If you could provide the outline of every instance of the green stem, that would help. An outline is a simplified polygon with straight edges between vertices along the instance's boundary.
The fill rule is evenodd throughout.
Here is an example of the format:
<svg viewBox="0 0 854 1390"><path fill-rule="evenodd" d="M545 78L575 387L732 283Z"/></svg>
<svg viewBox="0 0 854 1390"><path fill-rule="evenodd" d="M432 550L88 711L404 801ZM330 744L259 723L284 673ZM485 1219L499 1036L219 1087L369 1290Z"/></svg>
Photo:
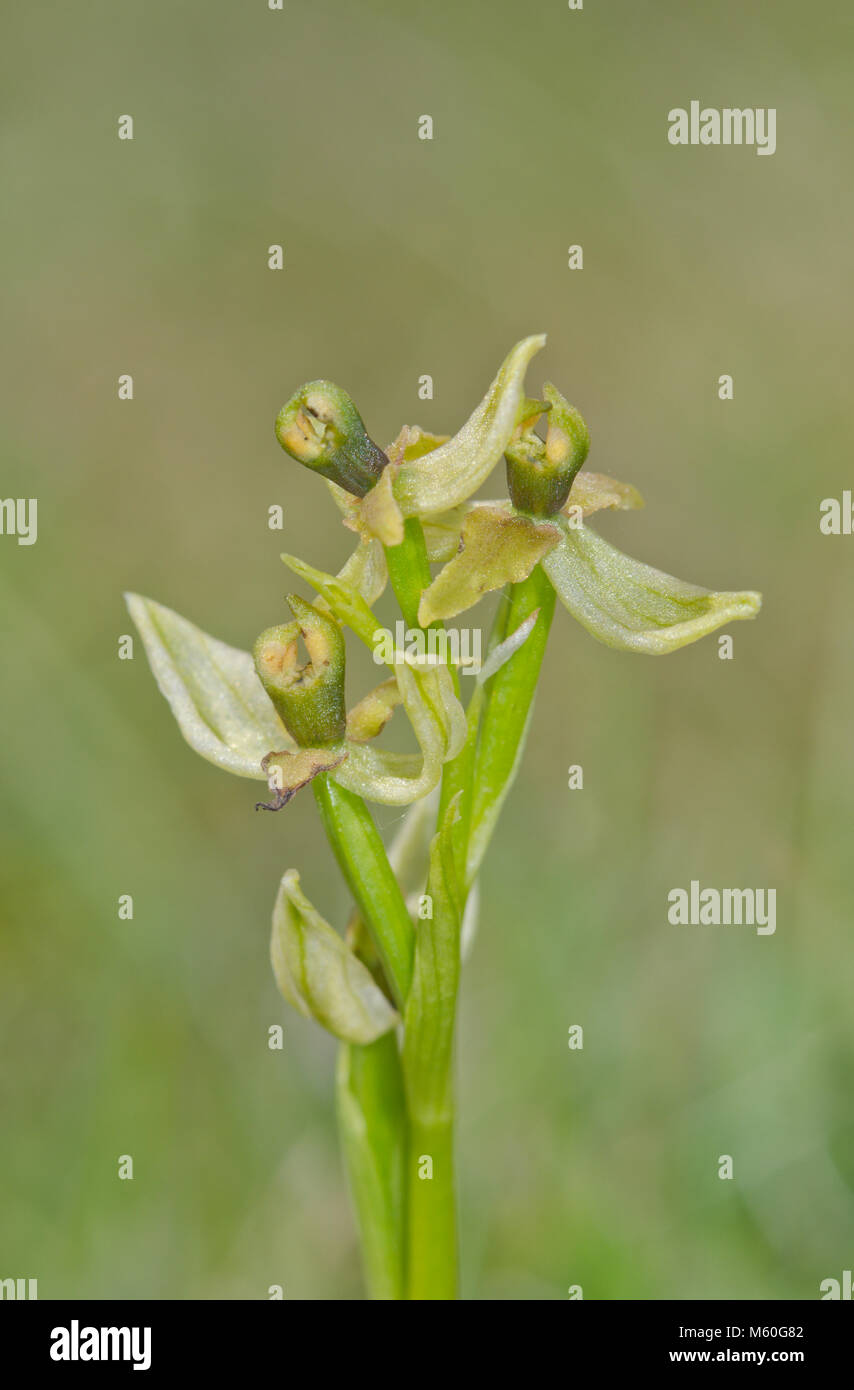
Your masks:
<svg viewBox="0 0 854 1390"><path fill-rule="evenodd" d="M467 884L474 881L494 830L504 802L517 773L527 734L540 670L555 606L556 592L538 565L528 578L510 588L505 632L511 634L538 608L539 617L527 640L487 683L487 703L483 717L474 775L470 839L468 849Z"/></svg>
<svg viewBox="0 0 854 1390"><path fill-rule="evenodd" d="M401 1300L406 1297L405 1272L405 1171L408 1135L401 1061L394 1031L367 1046L344 1044L339 1049L336 1087L339 1132L361 1239L366 1281L370 1298L377 1300Z"/></svg>
<svg viewBox="0 0 854 1390"><path fill-rule="evenodd" d="M430 1123L410 1118L408 1169L408 1269L407 1296L408 1300L453 1301L458 1297L457 1266L458 1262L453 1147L453 1122L451 1118Z"/></svg>
<svg viewBox="0 0 854 1390"><path fill-rule="evenodd" d="M423 530L418 517L408 517L404 524L404 540L400 545L384 547L391 584L407 625L410 629L419 629L418 610L422 593L431 583L431 575Z"/></svg>
<svg viewBox="0 0 854 1390"><path fill-rule="evenodd" d="M456 1202L453 1157L454 1092L454 1033L460 965L460 928L462 904L458 886L453 839L456 803L449 805L431 845L427 895L431 914L418 922L413 980L405 1015L403 1061L410 1136L407 1179L408 1191L408 1228L407 1285L409 1299L451 1300L457 1297Z"/></svg>
<svg viewBox="0 0 854 1390"><path fill-rule="evenodd" d="M456 887L456 854L464 852L471 801L468 794L480 704L479 695L470 709L469 737L457 758L444 767L439 815L440 829L433 842L427 892L433 916L418 923L413 981L406 1008L403 1064L409 1122L409 1148L407 1164L407 1297L411 1300L454 1300L457 1295L457 1231L453 1152L454 1114L453 1048L459 967L459 936L462 905ZM408 628L421 628L418 615L421 596L432 580L421 522L415 517L406 520L403 543L385 550L391 583ZM453 669L455 688L459 694L458 673ZM458 792L463 792L452 808L451 803Z"/></svg>
<svg viewBox="0 0 854 1390"><path fill-rule="evenodd" d="M381 960L397 1007L402 1010L411 986L414 952L414 930L400 888L389 864L380 835L362 799L338 785L325 773L314 778L312 785L329 841L350 890L369 929Z"/></svg>
<svg viewBox="0 0 854 1390"><path fill-rule="evenodd" d="M336 1088L339 1131L360 1233L368 1292L373 1299L401 1299L405 1298L407 1117L401 1060L394 1031L366 1046L343 1044L339 1051ZM376 827L363 801L321 774L312 783L327 837L383 966L386 978L401 1012L413 978L414 932L405 903Z"/></svg>

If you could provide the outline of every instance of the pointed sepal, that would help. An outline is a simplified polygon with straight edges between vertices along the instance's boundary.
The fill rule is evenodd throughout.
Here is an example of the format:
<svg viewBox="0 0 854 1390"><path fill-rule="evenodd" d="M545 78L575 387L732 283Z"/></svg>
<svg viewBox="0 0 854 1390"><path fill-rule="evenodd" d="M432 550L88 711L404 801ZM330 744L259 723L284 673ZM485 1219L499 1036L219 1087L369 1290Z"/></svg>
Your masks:
<svg viewBox="0 0 854 1390"><path fill-rule="evenodd" d="M464 501L479 488L500 460L516 426L519 407L524 397L524 377L529 362L546 341L542 334L523 339L511 350L482 401L461 430L444 444L402 465L395 483L395 494L405 515L427 516L446 511Z"/></svg>
<svg viewBox="0 0 854 1390"><path fill-rule="evenodd" d="M303 1016L313 1018L341 1041L364 1045L371 1043L394 1027L398 1020L398 1014L369 971L313 906L301 890L299 873L289 869L282 878L274 907L271 943L271 961L278 986L284 998Z"/></svg>
<svg viewBox="0 0 854 1390"><path fill-rule="evenodd" d="M223 643L164 605L136 594L126 594L127 607L139 631L157 684L168 703L186 741L202 757L227 771L249 778L265 780L262 759L271 749L295 747L289 733L277 715L257 675L250 654Z"/></svg>
<svg viewBox="0 0 854 1390"><path fill-rule="evenodd" d="M595 638L614 648L656 655L668 653L695 641L731 621L755 617L761 606L761 595L753 591L733 592L711 591L675 578L618 551L589 527L565 525L562 542L543 559L542 566L563 605Z"/></svg>

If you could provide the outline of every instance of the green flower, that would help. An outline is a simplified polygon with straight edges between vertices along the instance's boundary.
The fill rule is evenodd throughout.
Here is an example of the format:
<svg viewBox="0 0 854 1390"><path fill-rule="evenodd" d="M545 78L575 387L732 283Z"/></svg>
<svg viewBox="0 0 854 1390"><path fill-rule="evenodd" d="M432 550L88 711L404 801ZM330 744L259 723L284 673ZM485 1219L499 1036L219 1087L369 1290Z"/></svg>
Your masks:
<svg viewBox="0 0 854 1390"><path fill-rule="evenodd" d="M619 649L656 654L674 650L731 621L758 613L760 595L710 591L674 578L619 552L587 524L596 511L643 506L635 488L584 468L591 442L581 414L549 383L538 400L525 393L525 369L545 338L535 335L514 346L470 420L450 439L406 425L385 451L375 444L350 396L329 381L311 381L293 395L277 416L276 436L288 455L322 477L357 545L337 576L285 554L282 561L317 594L313 602L289 595L292 618L264 629L250 653L228 646L149 598L126 596L154 674L187 742L206 759L236 775L266 781L273 795L266 808L280 810L307 784L354 905L346 934L339 935L306 898L294 868L282 875L273 912L270 958L280 992L291 1005L341 1039L338 1092L342 1139L363 1235L370 1287L376 1297L453 1298L457 1294L453 1161L453 1067L456 1001L460 967L477 925L477 875L520 764L556 597L596 639ZM507 588L476 682L459 681L457 670L425 653L439 626L498 588ZM386 668L378 685L348 709L345 628ZM388 852L364 799L410 807ZM376 743L399 707L414 733L418 754L394 754ZM380 625L373 608L390 583L403 621L404 652ZM472 500L502 458L506 460L508 498ZM422 1183L411 1156L431 1155L433 1181ZM458 698L461 684L471 691L466 711Z"/></svg>
<svg viewBox="0 0 854 1390"><path fill-rule="evenodd" d="M267 694L295 742L303 749L318 745L338 745L344 737L346 728L344 681L346 656L344 639L337 622L294 595L287 599L296 621L267 629L257 639L253 651L255 668ZM300 637L304 642L310 659L301 665L298 658L298 644Z"/></svg>
<svg viewBox="0 0 854 1390"><path fill-rule="evenodd" d="M389 582L388 556L402 552L409 524L423 525L423 582L415 591L418 622L425 627L468 610L486 593L525 580L539 565L563 604L593 636L614 648L656 654L674 650L735 619L756 616L762 599L755 592L710 591L670 576L619 552L586 524L587 517L604 508L635 509L643 504L635 488L583 469L590 441L583 419L554 386L545 384L543 401L525 395L525 369L545 338L532 335L513 347L477 409L452 439L406 426L385 452L374 445L350 396L329 382L312 381L295 393L276 419L277 438L294 458L324 476L347 525L359 534L359 543L337 577L284 555L285 563L318 591L315 607L292 596L293 622L267 629L256 644L255 659L216 640L164 606L131 594L127 603L141 633L155 675L188 742L207 759L239 775L268 780L280 806L322 771L353 793L387 804L409 804L436 787L444 763L456 756L465 738L465 718L449 669L395 660L390 678L347 715L344 703L344 624L374 649L379 626L371 609ZM398 705L404 706L421 751L407 756L370 746ZM481 502L469 500L505 455L510 499ZM298 663L298 639L305 641L310 661ZM544 439L535 430L542 417L547 421ZM433 577L428 563L444 566Z"/></svg>
<svg viewBox="0 0 854 1390"><path fill-rule="evenodd" d="M388 462L384 453L369 437L357 409L348 394L329 381L319 380L305 384L282 408L276 420L276 435L281 445L293 458L355 496L362 497L374 486Z"/></svg>
<svg viewBox="0 0 854 1390"><path fill-rule="evenodd" d="M522 411L522 419L506 451L508 487L514 509L538 517L549 517L560 511L567 502L573 480L582 467L589 451L590 442L587 428L579 412L567 402L551 384L544 385L545 402L526 401ZM543 412L548 412L546 440L542 440L535 430L536 421Z"/></svg>
<svg viewBox="0 0 854 1390"><path fill-rule="evenodd" d="M365 539L392 546L401 544L406 517L429 517L462 503L478 490L500 460L513 435L524 394L524 375L531 358L546 343L543 334L523 339L511 350L477 409L453 438L428 435L416 427L405 427L385 452L371 442L355 405L342 390L328 382L307 383L291 399L277 417L276 432L281 444L293 458L325 476L347 523Z"/></svg>
<svg viewBox="0 0 854 1390"><path fill-rule="evenodd" d="M625 555L584 524L586 517L603 508L633 509L643 504L634 488L601 475L579 471L590 443L583 420L553 386L545 385L546 403L523 401L516 432L506 451L511 502L476 503L438 519L432 557L448 561L422 595L418 618L425 624L467 611L485 593L527 578L539 564L563 605L595 638L614 648L651 654L667 653L692 642L735 619L755 617L762 603L756 592L711 591L676 578ZM534 433L535 413L549 415L545 442Z"/></svg>
<svg viewBox="0 0 854 1390"><path fill-rule="evenodd" d="M210 762L238 775L268 782L274 801L262 804L278 810L319 774L328 773L346 790L384 804L405 805L427 794L438 783L444 762L456 756L465 738L465 717L447 668L420 669L408 663L393 666L393 675L352 708L344 719L344 642L337 623L320 610L293 596L290 601L296 622L267 629L256 642L255 658L208 635L183 617L153 600L129 593L127 605L144 642L151 668L188 744ZM380 733L398 704L405 709L421 752L407 756L366 745ZM354 588L348 592L362 604L372 635L380 626ZM301 667L297 660L297 639L304 640L310 661Z"/></svg>

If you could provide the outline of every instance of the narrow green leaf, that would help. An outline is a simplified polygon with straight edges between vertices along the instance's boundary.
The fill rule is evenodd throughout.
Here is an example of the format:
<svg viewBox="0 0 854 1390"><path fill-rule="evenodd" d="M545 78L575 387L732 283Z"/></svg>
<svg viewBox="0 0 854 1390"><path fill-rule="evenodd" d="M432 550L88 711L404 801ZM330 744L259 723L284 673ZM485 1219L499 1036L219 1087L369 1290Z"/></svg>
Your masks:
<svg viewBox="0 0 854 1390"><path fill-rule="evenodd" d="M428 515L447 511L473 494L482 484L501 458L516 425L518 409L524 395L524 375L530 360L545 343L543 334L521 340L509 353L483 400L463 427L453 438L419 458L403 464L395 484L395 494L405 515Z"/></svg>
<svg viewBox="0 0 854 1390"><path fill-rule="evenodd" d="M419 518L407 517L400 542L385 547L385 555L390 581L407 626L415 630L420 624L418 613L421 596L431 582L430 566L424 533Z"/></svg>
<svg viewBox="0 0 854 1390"><path fill-rule="evenodd" d="M418 921L412 985L405 1010L403 1065L410 1130L410 1144L407 1167L409 1203L408 1226L407 1288L410 1300L445 1300L457 1297L457 1255L453 1139L453 1069L456 1002L460 970L461 897L454 859L453 834L459 794L447 806L440 828L431 844L427 893L433 916ZM429 1180L424 1180L423 1163L430 1162Z"/></svg>
<svg viewBox="0 0 854 1390"><path fill-rule="evenodd" d="M473 690L466 713L466 740L456 757L446 763L443 769L439 807L438 825L442 825L449 807L455 803L458 808L450 829L458 883L462 886L466 881L466 863L473 805L473 789L480 722L485 700L485 692L479 681ZM492 649L492 633L489 644Z"/></svg>
<svg viewBox="0 0 854 1390"><path fill-rule="evenodd" d="M535 609L518 627L491 650L476 675L477 685L483 685L498 672L525 643L533 630L539 615L539 609Z"/></svg>
<svg viewBox="0 0 854 1390"><path fill-rule="evenodd" d="M396 1012L367 969L306 898L299 886L299 873L289 869L282 878L274 907L271 943L271 959L278 986L284 998L304 1016L311 1017L343 1041L362 1044L373 1042L394 1026L398 1019Z"/></svg>
<svg viewBox="0 0 854 1390"><path fill-rule="evenodd" d="M440 828L431 843L427 893L433 916L417 922L413 976L404 1014L404 1071L410 1115L415 1115L422 1124L430 1125L450 1119L454 1028L460 967L461 896L453 852L453 828L458 812L458 795L447 808Z"/></svg>
<svg viewBox="0 0 854 1390"><path fill-rule="evenodd" d="M510 602L504 615L498 637L518 632L536 612L537 617L524 642L484 685L487 700L477 752L467 864L467 882L472 883L476 877L497 823L501 809L516 776L524 748L542 661L555 605L555 594L541 567L537 566L528 578L510 589Z"/></svg>
<svg viewBox="0 0 854 1390"><path fill-rule="evenodd" d="M297 747L277 715L255 671L252 656L219 641L167 607L136 594L126 594L127 607L139 631L157 684L167 701L187 743L205 759L228 771L251 779L266 780L261 761L270 751Z"/></svg>
<svg viewBox="0 0 854 1390"><path fill-rule="evenodd" d="M461 925L460 940L460 947L461 963L465 963L469 958L475 942L479 925L480 911L480 893L479 884L476 880L470 888L463 914Z"/></svg>
<svg viewBox="0 0 854 1390"><path fill-rule="evenodd" d="M329 776L318 776L313 783L313 790L331 847L379 956L396 1003L401 1008L408 993L411 981L414 947L414 931L401 890L387 857L383 843L368 809L361 798L334 783Z"/></svg>
<svg viewBox="0 0 854 1390"><path fill-rule="evenodd" d="M587 526L576 528L563 522L564 535L560 544L541 563L565 608L595 637L610 647L649 654L667 654L734 620L754 617L761 607L761 596L755 592L714 592L683 581L624 555Z"/></svg>
<svg viewBox="0 0 854 1390"><path fill-rule="evenodd" d="M314 567L292 555L282 554L280 558L291 571L313 587L326 603L337 620L349 627L369 648L373 648L379 624L358 587L341 576L335 576Z"/></svg>
<svg viewBox="0 0 854 1390"><path fill-rule="evenodd" d="M405 1195L404 1166L407 1148L407 1125L401 1065L395 1034L391 1031L370 1045L361 1047L344 1044L339 1051L336 1087L339 1128L349 1181L358 1222L369 1295L376 1300L402 1300L405 1296Z"/></svg>

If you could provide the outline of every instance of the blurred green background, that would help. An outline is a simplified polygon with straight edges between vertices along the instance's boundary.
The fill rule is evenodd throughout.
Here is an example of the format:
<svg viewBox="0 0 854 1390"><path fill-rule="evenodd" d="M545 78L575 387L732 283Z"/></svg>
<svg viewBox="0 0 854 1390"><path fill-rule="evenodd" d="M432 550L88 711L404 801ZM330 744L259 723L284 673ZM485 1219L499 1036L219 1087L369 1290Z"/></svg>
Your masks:
<svg viewBox="0 0 854 1390"><path fill-rule="evenodd" d="M0 1147L0 1277L38 1277L40 1297L263 1298L275 1283L292 1299L360 1298L360 1264L333 1131L331 1040L285 1008L268 965L269 915L279 874L296 865L309 895L339 924L347 911L308 796L277 817L254 814L255 786L212 769L184 746L143 659L117 661L125 588L149 594L238 646L283 614L286 547L331 570L349 550L323 489L278 450L271 420L300 381L328 375L351 391L381 443L406 422L454 432L517 337L549 333L528 384L552 378L584 412L594 437L590 466L636 483L648 510L600 520L602 533L637 556L700 584L764 591L761 619L733 627L735 660L719 661L714 637L658 662L606 650L559 612L523 770L488 860L479 940L465 971L460 1038L463 1295L476 1299L560 1299L577 1283L587 1298L814 1298L854 1251L854 1022L851 1015L852 539L819 534L818 503L850 486L851 74L854 16L845 0L687 5L676 0L466 4L287 0L284 13L253 3L91 3L84 7L19 7L7 17L2 70L4 197L2 495L39 498L39 543L2 538L2 1143ZM666 893L690 882L777 888L778 932L670 927ZM690 103L778 108L778 152L668 146L667 110ZM117 375L134 375L134 402L117 401ZM117 1156L134 1156L134 1182L117 1181ZM567 1027L584 1025L584 1052L567 1050ZM285 532L267 530L272 503L285 506ZM134 921L116 920L121 893L134 895ZM285 270L267 269L269 244L284 245ZM584 791L567 790L567 767L583 764ZM120 114L135 118L133 143L116 139ZM284 1024L284 1050L268 1051L267 1028ZM571 243L584 245L584 271L566 268ZM420 374L434 376L435 400L417 400ZM735 400L717 400L722 372L734 375ZM734 1181L718 1180L719 1154L734 1156ZM434 117L434 141L417 139L419 115Z"/></svg>

